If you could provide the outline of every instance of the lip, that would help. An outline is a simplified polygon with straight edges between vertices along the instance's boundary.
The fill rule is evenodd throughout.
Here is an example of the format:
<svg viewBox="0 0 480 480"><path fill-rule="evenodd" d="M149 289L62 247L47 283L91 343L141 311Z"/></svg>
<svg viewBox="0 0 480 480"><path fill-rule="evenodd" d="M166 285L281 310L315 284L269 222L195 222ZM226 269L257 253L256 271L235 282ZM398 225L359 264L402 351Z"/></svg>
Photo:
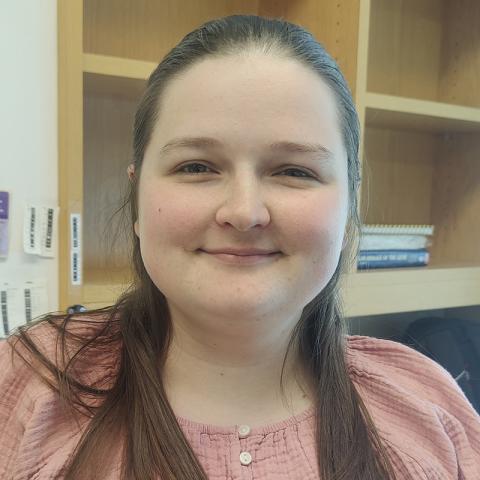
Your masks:
<svg viewBox="0 0 480 480"><path fill-rule="evenodd" d="M225 253L211 253L200 249L200 252L208 255L223 263L233 265L251 265L271 262L278 258L282 254L279 252L275 252L267 254L245 255L240 255Z"/></svg>
<svg viewBox="0 0 480 480"><path fill-rule="evenodd" d="M244 249L225 247L227 248L222 248L211 250L205 250L201 249L201 251L212 254L226 254L244 256L267 255L281 252L277 251L255 248L242 248Z"/></svg>

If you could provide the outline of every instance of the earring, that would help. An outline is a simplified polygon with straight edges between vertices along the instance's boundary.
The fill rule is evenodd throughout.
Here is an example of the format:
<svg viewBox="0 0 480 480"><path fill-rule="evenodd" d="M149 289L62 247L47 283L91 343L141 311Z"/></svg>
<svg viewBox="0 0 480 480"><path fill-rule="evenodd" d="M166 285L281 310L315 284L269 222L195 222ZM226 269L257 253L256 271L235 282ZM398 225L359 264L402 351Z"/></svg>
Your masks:
<svg viewBox="0 0 480 480"><path fill-rule="evenodd" d="M133 163L131 164L129 164L127 168L127 172L130 179L131 181L135 175L135 167Z"/></svg>

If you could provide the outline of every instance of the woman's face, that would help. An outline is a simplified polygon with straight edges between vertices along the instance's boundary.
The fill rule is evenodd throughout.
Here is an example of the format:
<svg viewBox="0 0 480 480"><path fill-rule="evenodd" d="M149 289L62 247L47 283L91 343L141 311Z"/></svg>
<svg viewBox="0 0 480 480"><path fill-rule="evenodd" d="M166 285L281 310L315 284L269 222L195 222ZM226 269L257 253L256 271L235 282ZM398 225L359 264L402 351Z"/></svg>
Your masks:
<svg viewBox="0 0 480 480"><path fill-rule="evenodd" d="M170 305L193 317L199 312L230 316L298 312L322 290L334 273L342 246L348 210L347 165L333 93L317 75L296 61L270 57L263 54L203 59L168 84L161 101L159 116L145 154L139 182L139 216L134 229L140 240L141 253L147 271ZM205 251L228 249L256 248L279 253L269 256L250 257L226 256L222 258Z"/></svg>

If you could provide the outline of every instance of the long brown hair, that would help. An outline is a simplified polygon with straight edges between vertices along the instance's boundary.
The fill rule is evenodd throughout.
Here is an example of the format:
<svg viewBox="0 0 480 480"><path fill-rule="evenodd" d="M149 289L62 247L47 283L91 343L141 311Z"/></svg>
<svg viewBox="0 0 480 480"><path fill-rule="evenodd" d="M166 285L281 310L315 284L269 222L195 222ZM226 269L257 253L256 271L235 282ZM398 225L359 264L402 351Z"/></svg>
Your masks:
<svg viewBox="0 0 480 480"><path fill-rule="evenodd" d="M141 257L139 240L132 229L137 216L137 185L145 150L150 140L159 111L160 100L166 85L191 65L209 56L235 55L248 50L262 51L267 55L293 59L312 69L328 84L336 99L342 136L348 159L349 209L346 243L334 274L326 286L303 310L301 318L293 332L285 358L293 345L297 345L301 363L311 377L315 391L317 458L322 480L395 480L393 468L371 417L349 376L345 356L347 328L342 309L338 280L356 260L360 223L357 205L357 193L360 181L358 118L349 88L336 63L317 40L305 29L281 19L271 19L250 15L234 15L207 22L187 35L164 58L151 75L136 112L134 126L134 153L135 177L131 182L127 197L118 212L130 208L129 230L131 237L134 277L130 286L111 307L73 315L49 314L32 324L20 327L9 339L10 343L15 337L32 359L29 365L36 364L37 373L58 393L63 404L78 423L83 419L87 426L63 474L66 479L102 478L101 469L116 447L121 452L122 478L148 480L156 478L194 480L207 479L206 474L183 433L168 402L162 381L162 370L171 340L171 320L166 299L149 277ZM103 390L104 382L80 381L81 363L93 359L94 351L106 354L119 353L113 384ZM28 331L40 323L55 329L64 362L53 362L43 354ZM74 325L86 325L87 333L74 332ZM69 342L79 347L68 358ZM42 374L39 365L51 373L50 378ZM101 370L101 362L89 368Z"/></svg>

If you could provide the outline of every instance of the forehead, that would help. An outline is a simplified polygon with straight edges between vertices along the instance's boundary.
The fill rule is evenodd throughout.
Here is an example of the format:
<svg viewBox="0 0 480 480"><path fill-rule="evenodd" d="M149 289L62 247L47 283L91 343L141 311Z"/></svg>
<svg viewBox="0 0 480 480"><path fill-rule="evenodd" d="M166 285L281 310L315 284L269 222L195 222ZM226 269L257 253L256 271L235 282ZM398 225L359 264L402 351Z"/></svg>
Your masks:
<svg viewBox="0 0 480 480"><path fill-rule="evenodd" d="M293 138L323 144L331 150L339 149L341 139L335 98L330 88L318 74L296 60L274 57L259 53L240 56L208 57L191 66L178 77L170 81L163 92L159 106L159 115L152 140L168 142L172 137L199 135L221 137L239 145L254 144L260 139L273 142L281 138Z"/></svg>

